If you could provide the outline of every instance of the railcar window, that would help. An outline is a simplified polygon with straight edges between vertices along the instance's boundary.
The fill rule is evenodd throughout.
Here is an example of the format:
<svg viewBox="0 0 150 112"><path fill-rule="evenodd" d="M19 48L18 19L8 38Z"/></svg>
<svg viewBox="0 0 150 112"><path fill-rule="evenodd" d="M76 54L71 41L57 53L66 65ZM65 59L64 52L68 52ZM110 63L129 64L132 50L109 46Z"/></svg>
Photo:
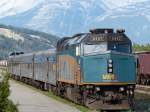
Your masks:
<svg viewBox="0 0 150 112"><path fill-rule="evenodd" d="M46 61L46 58L42 56L36 56L35 58L35 62L42 62Z"/></svg>
<svg viewBox="0 0 150 112"><path fill-rule="evenodd" d="M55 62L56 61L56 57L54 56L50 56L49 58L48 56L48 61L51 62Z"/></svg>
<svg viewBox="0 0 150 112"><path fill-rule="evenodd" d="M82 47L84 47L84 53L85 55L89 55L92 54L90 55L100 53L106 51L107 51L107 43L103 42L105 43L97 44L86 44Z"/></svg>

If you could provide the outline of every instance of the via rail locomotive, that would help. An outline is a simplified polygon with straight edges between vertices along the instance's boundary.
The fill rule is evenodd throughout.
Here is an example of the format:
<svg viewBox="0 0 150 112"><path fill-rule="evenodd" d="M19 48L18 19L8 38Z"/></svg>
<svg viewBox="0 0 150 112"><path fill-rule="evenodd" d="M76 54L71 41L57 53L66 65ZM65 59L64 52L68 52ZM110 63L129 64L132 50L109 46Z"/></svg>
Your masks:
<svg viewBox="0 0 150 112"><path fill-rule="evenodd" d="M67 37L60 39L57 43L57 48L41 52L27 54L23 54L16 56L10 56L9 61L9 71L12 75L13 78L43 89L50 90L55 94L63 97L81 105L84 105L90 108L106 110L119 110L134 109L134 93L136 77L136 67L134 55L132 55L132 44L130 39L125 35L124 30L116 30L116 32L112 29L94 29L87 33L77 34L71 37Z"/></svg>

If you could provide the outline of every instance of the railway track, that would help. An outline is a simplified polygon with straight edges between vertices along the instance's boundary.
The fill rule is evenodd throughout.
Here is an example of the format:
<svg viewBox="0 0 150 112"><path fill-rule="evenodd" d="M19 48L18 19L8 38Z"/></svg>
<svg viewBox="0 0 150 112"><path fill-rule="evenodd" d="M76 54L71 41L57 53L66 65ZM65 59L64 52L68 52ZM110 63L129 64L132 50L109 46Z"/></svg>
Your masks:
<svg viewBox="0 0 150 112"><path fill-rule="evenodd" d="M135 92L145 94L150 95L150 86L138 85L136 85L136 87Z"/></svg>

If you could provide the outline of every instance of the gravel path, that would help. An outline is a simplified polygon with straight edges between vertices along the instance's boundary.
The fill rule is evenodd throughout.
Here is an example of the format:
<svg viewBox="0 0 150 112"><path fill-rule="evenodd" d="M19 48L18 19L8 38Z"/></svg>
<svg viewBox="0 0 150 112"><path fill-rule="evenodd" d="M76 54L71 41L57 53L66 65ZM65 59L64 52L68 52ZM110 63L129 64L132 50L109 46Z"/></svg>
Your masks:
<svg viewBox="0 0 150 112"><path fill-rule="evenodd" d="M15 104L19 104L19 106L18 107L20 112L80 112L80 111L73 107L69 106L68 105L61 102L55 100L46 96L31 89L14 81L10 81L10 85L11 93L10 98Z"/></svg>

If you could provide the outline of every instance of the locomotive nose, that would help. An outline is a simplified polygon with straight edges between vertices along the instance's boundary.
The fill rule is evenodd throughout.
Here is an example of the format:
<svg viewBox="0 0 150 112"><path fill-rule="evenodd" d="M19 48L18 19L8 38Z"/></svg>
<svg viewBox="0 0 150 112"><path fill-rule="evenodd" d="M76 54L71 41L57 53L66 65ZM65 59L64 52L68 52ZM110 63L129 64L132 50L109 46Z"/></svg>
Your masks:
<svg viewBox="0 0 150 112"><path fill-rule="evenodd" d="M134 61L134 56L132 55L123 54L111 53L111 59L113 60L112 65L112 73L115 74L116 77L118 82L134 83L135 83L135 73L136 75L135 70L135 66L136 68Z"/></svg>

